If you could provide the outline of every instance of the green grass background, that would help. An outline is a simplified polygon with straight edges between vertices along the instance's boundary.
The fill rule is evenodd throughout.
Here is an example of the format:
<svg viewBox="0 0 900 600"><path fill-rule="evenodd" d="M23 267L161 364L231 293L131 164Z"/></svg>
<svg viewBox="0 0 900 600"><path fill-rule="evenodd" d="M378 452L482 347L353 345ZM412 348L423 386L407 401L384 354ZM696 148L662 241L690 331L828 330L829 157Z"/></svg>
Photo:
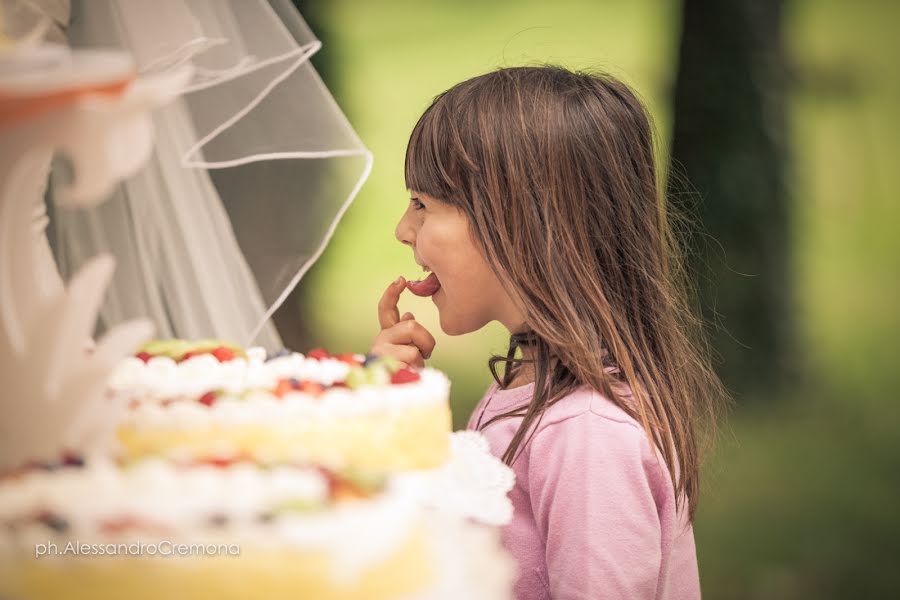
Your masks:
<svg viewBox="0 0 900 600"><path fill-rule="evenodd" d="M900 518L896 513L900 499L900 364L896 341L900 335L900 140L900 72L897 68L900 3L887 1L846 2L803 0L790 3L784 32L794 78L791 97L792 157L797 312L803 336L802 360L808 376L791 392L777 398L748 398L732 411L705 474L705 489L695 527L704 593L707 598L887 598L900 593ZM408 200L403 179L403 156L409 131L432 97L456 82L497 67L546 62L608 70L632 84L646 100L655 117L663 148L667 147L678 34L678 3L660 0L570 2L507 1L411 2L334 0L322 14L331 42L322 50L335 67L337 98L375 158L375 169L319 262L301 284L310 300L313 343L337 350L366 350L377 332L376 304L383 289L398 275L418 277L410 251L394 240L393 229ZM401 301L439 340L430 364L450 374L455 425L461 428L491 378L485 364L491 353L505 351L506 332L498 325L455 339L442 334L431 302L405 295Z"/></svg>

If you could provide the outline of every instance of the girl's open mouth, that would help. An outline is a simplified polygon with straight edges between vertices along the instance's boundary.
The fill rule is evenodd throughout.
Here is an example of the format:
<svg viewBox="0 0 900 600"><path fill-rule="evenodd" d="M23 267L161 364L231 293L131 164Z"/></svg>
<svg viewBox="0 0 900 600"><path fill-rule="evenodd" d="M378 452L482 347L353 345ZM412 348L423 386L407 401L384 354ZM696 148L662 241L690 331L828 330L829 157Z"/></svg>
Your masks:
<svg viewBox="0 0 900 600"><path fill-rule="evenodd" d="M441 287L440 281L432 271L425 279L416 281L407 281L407 287L415 296L426 297L431 296L437 292Z"/></svg>

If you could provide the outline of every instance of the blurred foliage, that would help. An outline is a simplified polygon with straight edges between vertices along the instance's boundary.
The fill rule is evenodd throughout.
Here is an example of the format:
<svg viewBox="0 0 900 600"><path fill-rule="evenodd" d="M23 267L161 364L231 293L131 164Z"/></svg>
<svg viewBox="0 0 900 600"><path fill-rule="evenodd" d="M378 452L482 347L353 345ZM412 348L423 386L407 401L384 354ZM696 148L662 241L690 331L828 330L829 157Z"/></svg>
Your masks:
<svg viewBox="0 0 900 600"><path fill-rule="evenodd" d="M900 137L900 77L894 64L900 45L893 28L900 16L900 4L886 0L855 2L796 0L789 4L784 30L792 81L790 107L793 262L802 345L797 358L808 376L793 391L766 403L751 402L732 411L708 466L696 527L704 597L741 599L824 598L887 598L900 591L895 565L900 552L900 518L894 513L900 494L900 412L896 341L900 336L900 202ZM497 67L544 62L609 70L637 87L656 117L663 149L668 146L671 92L678 39L678 3L661 0L566 2L421 2L336 0L325 4L320 18L329 24L330 54L336 69L338 100L377 159L372 176L345 217L327 251L302 284L313 325L311 345L366 351L377 332L376 304L384 287L398 275L418 277L409 250L393 240L393 228L408 201L403 180L403 157L408 133L432 97L458 81ZM505 351L506 333L499 325L458 339L442 335L430 301L403 296L401 310L411 310L439 341L430 364L447 372L453 381L454 422L461 428L490 379L486 364L490 353Z"/></svg>
<svg viewBox="0 0 900 600"><path fill-rule="evenodd" d="M791 3L785 31L793 75L791 126L793 139L795 268L804 341L799 359L808 366L806 384L770 406L734 413L710 468L696 531L705 588L713 598L888 598L900 592L900 580L895 567L900 551L900 519L894 511L900 494L900 416L896 340L900 334L900 246L898 242L900 175L895 165L900 153L900 75L893 64L900 48L894 29L900 15L900 4L885 2L843 3L806 1Z"/></svg>
<svg viewBox="0 0 900 600"><path fill-rule="evenodd" d="M693 277L704 321L711 324L709 333L719 375L740 401L770 397L796 374L794 279L791 269L792 207L787 159L789 143L786 55L783 48L784 0L683 0L681 6L679 58L672 100L673 128L668 186L669 200L700 224L688 238L687 266Z"/></svg>

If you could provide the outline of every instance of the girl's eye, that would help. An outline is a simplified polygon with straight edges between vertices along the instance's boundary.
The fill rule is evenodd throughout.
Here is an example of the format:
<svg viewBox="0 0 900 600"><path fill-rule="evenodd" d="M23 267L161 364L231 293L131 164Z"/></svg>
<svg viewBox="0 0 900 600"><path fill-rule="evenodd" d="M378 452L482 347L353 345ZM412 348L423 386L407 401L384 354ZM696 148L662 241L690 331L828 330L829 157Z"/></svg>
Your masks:
<svg viewBox="0 0 900 600"><path fill-rule="evenodd" d="M416 210L421 210L425 208L425 206L418 198L412 197L410 200L411 204L415 211Z"/></svg>

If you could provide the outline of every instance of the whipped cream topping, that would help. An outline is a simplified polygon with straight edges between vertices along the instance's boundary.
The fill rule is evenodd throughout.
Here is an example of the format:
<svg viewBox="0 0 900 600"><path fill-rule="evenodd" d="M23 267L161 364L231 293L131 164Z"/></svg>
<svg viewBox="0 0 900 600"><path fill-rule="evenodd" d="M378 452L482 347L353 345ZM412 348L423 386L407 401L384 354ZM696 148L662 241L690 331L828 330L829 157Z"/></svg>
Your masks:
<svg viewBox="0 0 900 600"><path fill-rule="evenodd" d="M170 427L178 429L209 425L233 426L252 425L283 426L297 421L324 418L361 416L369 414L401 412L408 408L431 405L447 401L449 383L444 375L436 371L426 371L419 382L383 388L362 386L356 390L340 388L328 390L318 397L301 392L290 392L280 398L263 391L252 392L244 396L221 395L212 406L190 401L169 403L143 402L126 414L123 424L149 428Z"/></svg>
<svg viewBox="0 0 900 600"><path fill-rule="evenodd" d="M350 368L346 363L333 359L315 360L296 353L266 361L263 349L250 348L246 360L241 358L221 363L209 355L199 355L179 363L165 357L154 357L146 363L136 358L128 358L119 365L108 384L114 399L135 404L125 419L125 424L143 427L195 427L199 425L282 425L287 421L384 413L447 402L450 382L442 372L427 368L419 371L420 381L393 385L362 385L354 389L343 387L328 388L321 395L315 396L294 389L279 397L271 393L279 380L291 378L315 382L328 386L344 381ZM220 392L212 406L196 402L197 398L213 390Z"/></svg>
<svg viewBox="0 0 900 600"><path fill-rule="evenodd" d="M201 354L180 362L164 356L154 357L145 362L135 357L128 357L119 364L111 376L108 387L114 393L141 400L170 399L200 395L212 390L222 390L227 393L238 394L248 390L274 388L280 378L294 378L312 381L327 386L345 379L349 371L349 365L336 359L311 360L296 352L266 361L265 351L261 348L251 348L246 351L247 357L221 362L209 354Z"/></svg>

